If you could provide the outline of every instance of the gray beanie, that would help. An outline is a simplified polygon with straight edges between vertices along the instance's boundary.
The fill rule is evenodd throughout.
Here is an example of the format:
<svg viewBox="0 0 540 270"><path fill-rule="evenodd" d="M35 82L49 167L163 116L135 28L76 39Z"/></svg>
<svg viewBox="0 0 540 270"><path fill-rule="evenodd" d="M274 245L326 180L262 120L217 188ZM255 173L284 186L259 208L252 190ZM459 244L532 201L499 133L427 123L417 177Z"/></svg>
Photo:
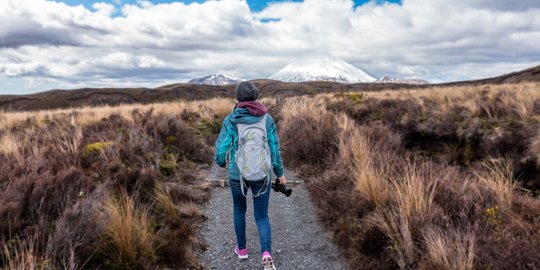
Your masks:
<svg viewBox="0 0 540 270"><path fill-rule="evenodd" d="M254 101L258 98L259 91L254 84L249 81L243 81L238 84L235 90L236 95L239 102L248 101Z"/></svg>

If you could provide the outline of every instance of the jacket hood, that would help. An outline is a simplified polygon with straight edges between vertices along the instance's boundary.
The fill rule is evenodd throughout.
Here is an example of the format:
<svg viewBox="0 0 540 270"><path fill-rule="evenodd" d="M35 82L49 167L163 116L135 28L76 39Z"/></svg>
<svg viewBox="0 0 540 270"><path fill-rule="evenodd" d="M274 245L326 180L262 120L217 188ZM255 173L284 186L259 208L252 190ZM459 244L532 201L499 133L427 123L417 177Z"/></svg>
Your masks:
<svg viewBox="0 0 540 270"><path fill-rule="evenodd" d="M268 109L261 103L254 101L244 101L246 102L241 102L237 104L237 108L247 108L250 113L251 114L255 116L261 116L267 113L268 113Z"/></svg>
<svg viewBox="0 0 540 270"><path fill-rule="evenodd" d="M263 117L262 115L256 116L251 114L247 108L235 108L231 113L229 116L229 120L233 123L241 123L250 124L258 122Z"/></svg>

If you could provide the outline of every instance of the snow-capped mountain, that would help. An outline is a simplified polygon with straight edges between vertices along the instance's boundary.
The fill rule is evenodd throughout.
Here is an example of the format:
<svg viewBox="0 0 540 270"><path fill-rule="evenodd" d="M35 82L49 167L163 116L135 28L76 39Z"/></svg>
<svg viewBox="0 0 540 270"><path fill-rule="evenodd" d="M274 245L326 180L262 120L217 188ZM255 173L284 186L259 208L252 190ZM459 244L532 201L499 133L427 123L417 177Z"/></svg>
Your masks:
<svg viewBox="0 0 540 270"><path fill-rule="evenodd" d="M344 83L373 82L376 79L362 70L340 59L327 57L329 58L315 59L310 59L289 64L271 76L270 79L286 82L326 81L330 81Z"/></svg>
<svg viewBox="0 0 540 270"><path fill-rule="evenodd" d="M207 76L193 79L188 82L190 84L211 85L219 85L236 84L244 80L236 78L235 78L220 74L212 74Z"/></svg>
<svg viewBox="0 0 540 270"><path fill-rule="evenodd" d="M415 84L420 85L424 84L428 84L431 82L421 79L403 79L395 78L387 76L385 76L376 80L375 83L386 83L405 84Z"/></svg>

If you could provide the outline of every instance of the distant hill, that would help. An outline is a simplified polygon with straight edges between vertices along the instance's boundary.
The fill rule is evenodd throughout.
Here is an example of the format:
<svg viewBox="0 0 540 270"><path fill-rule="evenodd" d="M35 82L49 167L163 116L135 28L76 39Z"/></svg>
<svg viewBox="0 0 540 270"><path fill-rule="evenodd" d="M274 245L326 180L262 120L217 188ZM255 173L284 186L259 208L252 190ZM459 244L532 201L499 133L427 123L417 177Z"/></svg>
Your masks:
<svg viewBox="0 0 540 270"><path fill-rule="evenodd" d="M177 100L190 100L207 99L217 97L227 97L234 98L234 91L235 85L228 85L216 86L179 83L153 88L87 88L71 90L55 90L25 95L0 95L0 110L8 111L19 110L33 110L104 105L114 105L134 103L146 103L163 102ZM345 84L334 82L315 81L299 83L290 83L273 80L262 79L252 81L261 91L260 97L282 97L298 95L311 95L326 92L375 91L386 89L421 88L428 87L434 84L421 85L386 83L367 83ZM496 84L505 83L534 82L540 82L540 65L529 69L500 76L481 80L447 83L438 85Z"/></svg>
<svg viewBox="0 0 540 270"><path fill-rule="evenodd" d="M440 85L455 85L478 84L498 84L509 83L532 82L540 82L540 65L520 71L514 72L507 74L495 77L483 79L456 82L444 83Z"/></svg>
<svg viewBox="0 0 540 270"><path fill-rule="evenodd" d="M421 79L411 79L399 78L395 78L387 76L384 76L373 82L376 83L386 83L405 84L411 84L420 85L429 84L429 81L428 81Z"/></svg>
<svg viewBox="0 0 540 270"><path fill-rule="evenodd" d="M34 110L86 106L127 104L134 103L146 103L163 102L177 100L192 100L207 99L217 97L227 97L234 98L235 85L223 85L219 86L179 83L153 88L88 88L69 90L55 90L25 95L8 95L0 96L0 110L8 111L19 110ZM281 97L299 95L311 95L324 92L369 91L376 91L384 89L395 89L408 87L403 85L363 83L355 84L344 84L333 82L320 82L288 83L272 80L263 79L251 81L260 89L260 97Z"/></svg>
<svg viewBox="0 0 540 270"><path fill-rule="evenodd" d="M188 84L211 85L223 85L236 84L244 80L236 78L234 78L221 74L212 74L207 76L190 80Z"/></svg>

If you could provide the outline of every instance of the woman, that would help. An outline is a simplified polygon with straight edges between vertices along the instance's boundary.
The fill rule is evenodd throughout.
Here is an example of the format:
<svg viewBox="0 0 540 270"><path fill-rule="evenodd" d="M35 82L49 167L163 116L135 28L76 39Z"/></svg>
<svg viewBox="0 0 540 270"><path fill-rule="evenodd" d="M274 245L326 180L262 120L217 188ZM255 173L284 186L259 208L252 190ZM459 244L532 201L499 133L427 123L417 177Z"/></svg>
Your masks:
<svg viewBox="0 0 540 270"><path fill-rule="evenodd" d="M266 107L262 104L256 101L259 91L252 82L246 81L238 84L235 90L236 95L239 102L231 113L225 118L218 138L216 142L215 162L222 167L226 167L226 157L230 150L230 161L228 170L229 182L233 198L234 212L234 222L237 244L234 250L240 259L246 259L248 256L246 240L246 225L245 216L247 207L246 200L247 190L251 189L254 206L254 215L258 230L261 250L263 269L276 269L271 254L271 228L268 216L268 205L271 187L271 168L281 184L286 184L286 179L283 174L283 166L276 126ZM253 152L261 155L256 158L245 156ZM259 178L251 176L265 172L264 168L269 169ZM269 149L269 151L257 151L253 149ZM259 159L260 162L252 163ZM243 171L239 169L239 164Z"/></svg>

